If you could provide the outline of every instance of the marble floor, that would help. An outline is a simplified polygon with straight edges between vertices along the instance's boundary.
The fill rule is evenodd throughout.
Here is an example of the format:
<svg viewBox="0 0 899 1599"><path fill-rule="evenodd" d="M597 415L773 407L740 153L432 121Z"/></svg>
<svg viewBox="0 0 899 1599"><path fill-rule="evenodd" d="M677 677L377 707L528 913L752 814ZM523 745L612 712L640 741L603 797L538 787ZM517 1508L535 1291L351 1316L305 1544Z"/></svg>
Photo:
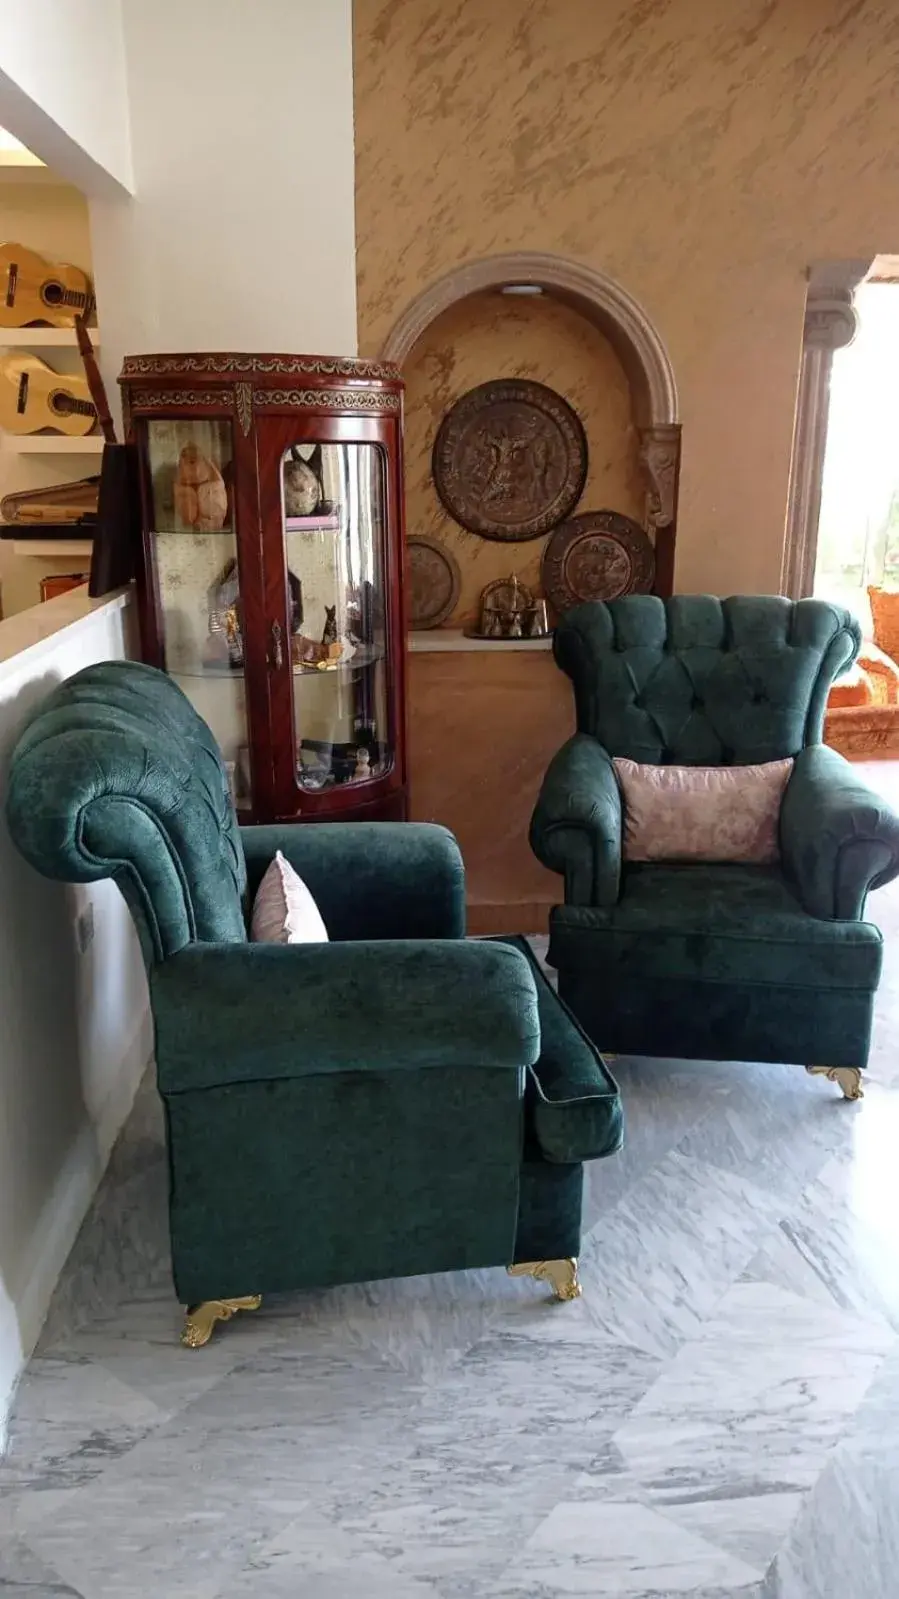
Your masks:
<svg viewBox="0 0 899 1599"><path fill-rule="evenodd" d="M572 1305L546 1304L540 1288L497 1271L308 1293L229 1324L202 1353L182 1350L167 1273L161 1125L152 1084L143 1090L52 1306L43 1340L19 1392L8 1457L0 1466L0 1595L24 1599L535 1599L597 1594L643 1599L895 1599L899 1584L899 903L899 883L875 896L870 912L887 933L887 964L865 1102L846 1104L833 1087L794 1068L618 1061L629 1121L626 1151L591 1170L583 1267L585 1299ZM876 781L899 790L899 768L871 770Z"/></svg>

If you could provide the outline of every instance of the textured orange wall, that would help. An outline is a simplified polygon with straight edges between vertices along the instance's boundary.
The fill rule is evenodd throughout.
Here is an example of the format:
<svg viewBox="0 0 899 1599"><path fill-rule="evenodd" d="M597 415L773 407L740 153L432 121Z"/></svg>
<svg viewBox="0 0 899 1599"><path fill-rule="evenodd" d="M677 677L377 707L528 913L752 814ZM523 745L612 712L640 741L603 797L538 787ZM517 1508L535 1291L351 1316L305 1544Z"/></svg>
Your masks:
<svg viewBox="0 0 899 1599"><path fill-rule="evenodd" d="M431 472L431 455L437 427L449 407L471 387L499 376L524 377L546 383L564 396L580 417L588 440L588 477L578 510L612 508L641 519L643 507L628 383L615 352L601 334L575 312L547 298L519 300L493 293L474 296L437 318L417 344L406 365L406 517L408 534L422 533L437 537L456 555L462 578L459 605L445 625L457 626L477 620L479 594L487 582L515 571L523 583L540 590L540 560L547 538L511 543L488 540L463 530L447 513L436 495Z"/></svg>
<svg viewBox="0 0 899 1599"><path fill-rule="evenodd" d="M899 251L899 146L896 139L895 87L899 73L899 3L891 0L527 0L355 0L355 58L358 296L361 353L375 352L401 309L428 283L462 261L510 249L548 250L584 260L618 278L654 318L671 354L681 394L684 446L676 583L680 590L773 590L778 584L807 266L811 260Z"/></svg>

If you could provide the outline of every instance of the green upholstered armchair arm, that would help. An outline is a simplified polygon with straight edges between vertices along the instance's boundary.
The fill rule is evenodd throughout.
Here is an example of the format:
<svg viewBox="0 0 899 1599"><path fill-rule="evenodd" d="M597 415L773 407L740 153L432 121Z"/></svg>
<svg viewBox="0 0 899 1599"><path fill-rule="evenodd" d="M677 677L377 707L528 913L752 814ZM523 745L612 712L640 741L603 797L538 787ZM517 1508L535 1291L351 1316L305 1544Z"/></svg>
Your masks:
<svg viewBox="0 0 899 1599"><path fill-rule="evenodd" d="M610 757L602 745L589 735L576 734L561 748L548 767L530 825L530 845L540 861L552 870L564 874L566 903L586 906L615 904L619 895L622 837L622 817L620 793Z"/></svg>
<svg viewBox="0 0 899 1599"><path fill-rule="evenodd" d="M780 822L781 853L787 874L796 885L806 911L823 919L854 920L863 917L867 893L899 875L899 815L858 777L849 762L828 747L812 746L799 753L782 803Z"/></svg>
<svg viewBox="0 0 899 1599"><path fill-rule="evenodd" d="M290 1078L329 1072L388 1071L436 1067L528 1068L539 1055L540 1035L535 984L526 957L509 946L460 940L388 941L302 945L192 945L153 968L150 977L160 1092L166 1093L220 1087L229 1083Z"/></svg>
<svg viewBox="0 0 899 1599"><path fill-rule="evenodd" d="M241 828L251 903L263 874L279 849L308 885L320 909L331 939L460 938L465 935L465 897L463 861L454 836L445 828L430 824L319 823L312 825L261 826Z"/></svg>

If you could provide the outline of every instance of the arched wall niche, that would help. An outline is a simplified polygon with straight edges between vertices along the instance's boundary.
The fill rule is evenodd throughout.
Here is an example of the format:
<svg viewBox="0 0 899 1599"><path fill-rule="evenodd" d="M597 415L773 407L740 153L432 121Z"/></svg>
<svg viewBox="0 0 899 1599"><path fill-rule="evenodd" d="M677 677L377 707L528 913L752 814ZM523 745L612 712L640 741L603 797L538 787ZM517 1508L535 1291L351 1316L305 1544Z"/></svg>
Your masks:
<svg viewBox="0 0 899 1599"><path fill-rule="evenodd" d="M570 307L599 328L616 351L630 383L638 437L639 459L646 485L645 524L654 537L656 549L656 592L666 596L673 590L681 437L678 394L673 367L662 337L639 303L615 279L581 262L544 252L508 252L465 263L433 282L409 303L393 326L380 352L383 359L402 365L429 325L455 304L477 294L514 285L531 284Z"/></svg>

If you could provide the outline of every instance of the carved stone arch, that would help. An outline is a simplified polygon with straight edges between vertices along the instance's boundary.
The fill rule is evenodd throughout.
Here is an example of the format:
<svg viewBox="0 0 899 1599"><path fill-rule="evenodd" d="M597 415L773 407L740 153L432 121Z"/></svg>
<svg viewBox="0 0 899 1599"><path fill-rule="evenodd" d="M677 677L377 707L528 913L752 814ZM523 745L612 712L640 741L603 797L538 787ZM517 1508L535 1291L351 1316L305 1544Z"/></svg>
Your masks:
<svg viewBox="0 0 899 1599"><path fill-rule="evenodd" d="M645 522L656 539L656 592L669 595L673 586L673 568L681 442L678 393L673 367L662 337L642 306L612 277L581 262L550 253L521 251L499 254L462 264L427 286L401 313L382 346L379 358L402 365L428 327L455 304L481 292L531 284L580 313L606 336L622 362L631 387L639 442L639 457L647 487Z"/></svg>

